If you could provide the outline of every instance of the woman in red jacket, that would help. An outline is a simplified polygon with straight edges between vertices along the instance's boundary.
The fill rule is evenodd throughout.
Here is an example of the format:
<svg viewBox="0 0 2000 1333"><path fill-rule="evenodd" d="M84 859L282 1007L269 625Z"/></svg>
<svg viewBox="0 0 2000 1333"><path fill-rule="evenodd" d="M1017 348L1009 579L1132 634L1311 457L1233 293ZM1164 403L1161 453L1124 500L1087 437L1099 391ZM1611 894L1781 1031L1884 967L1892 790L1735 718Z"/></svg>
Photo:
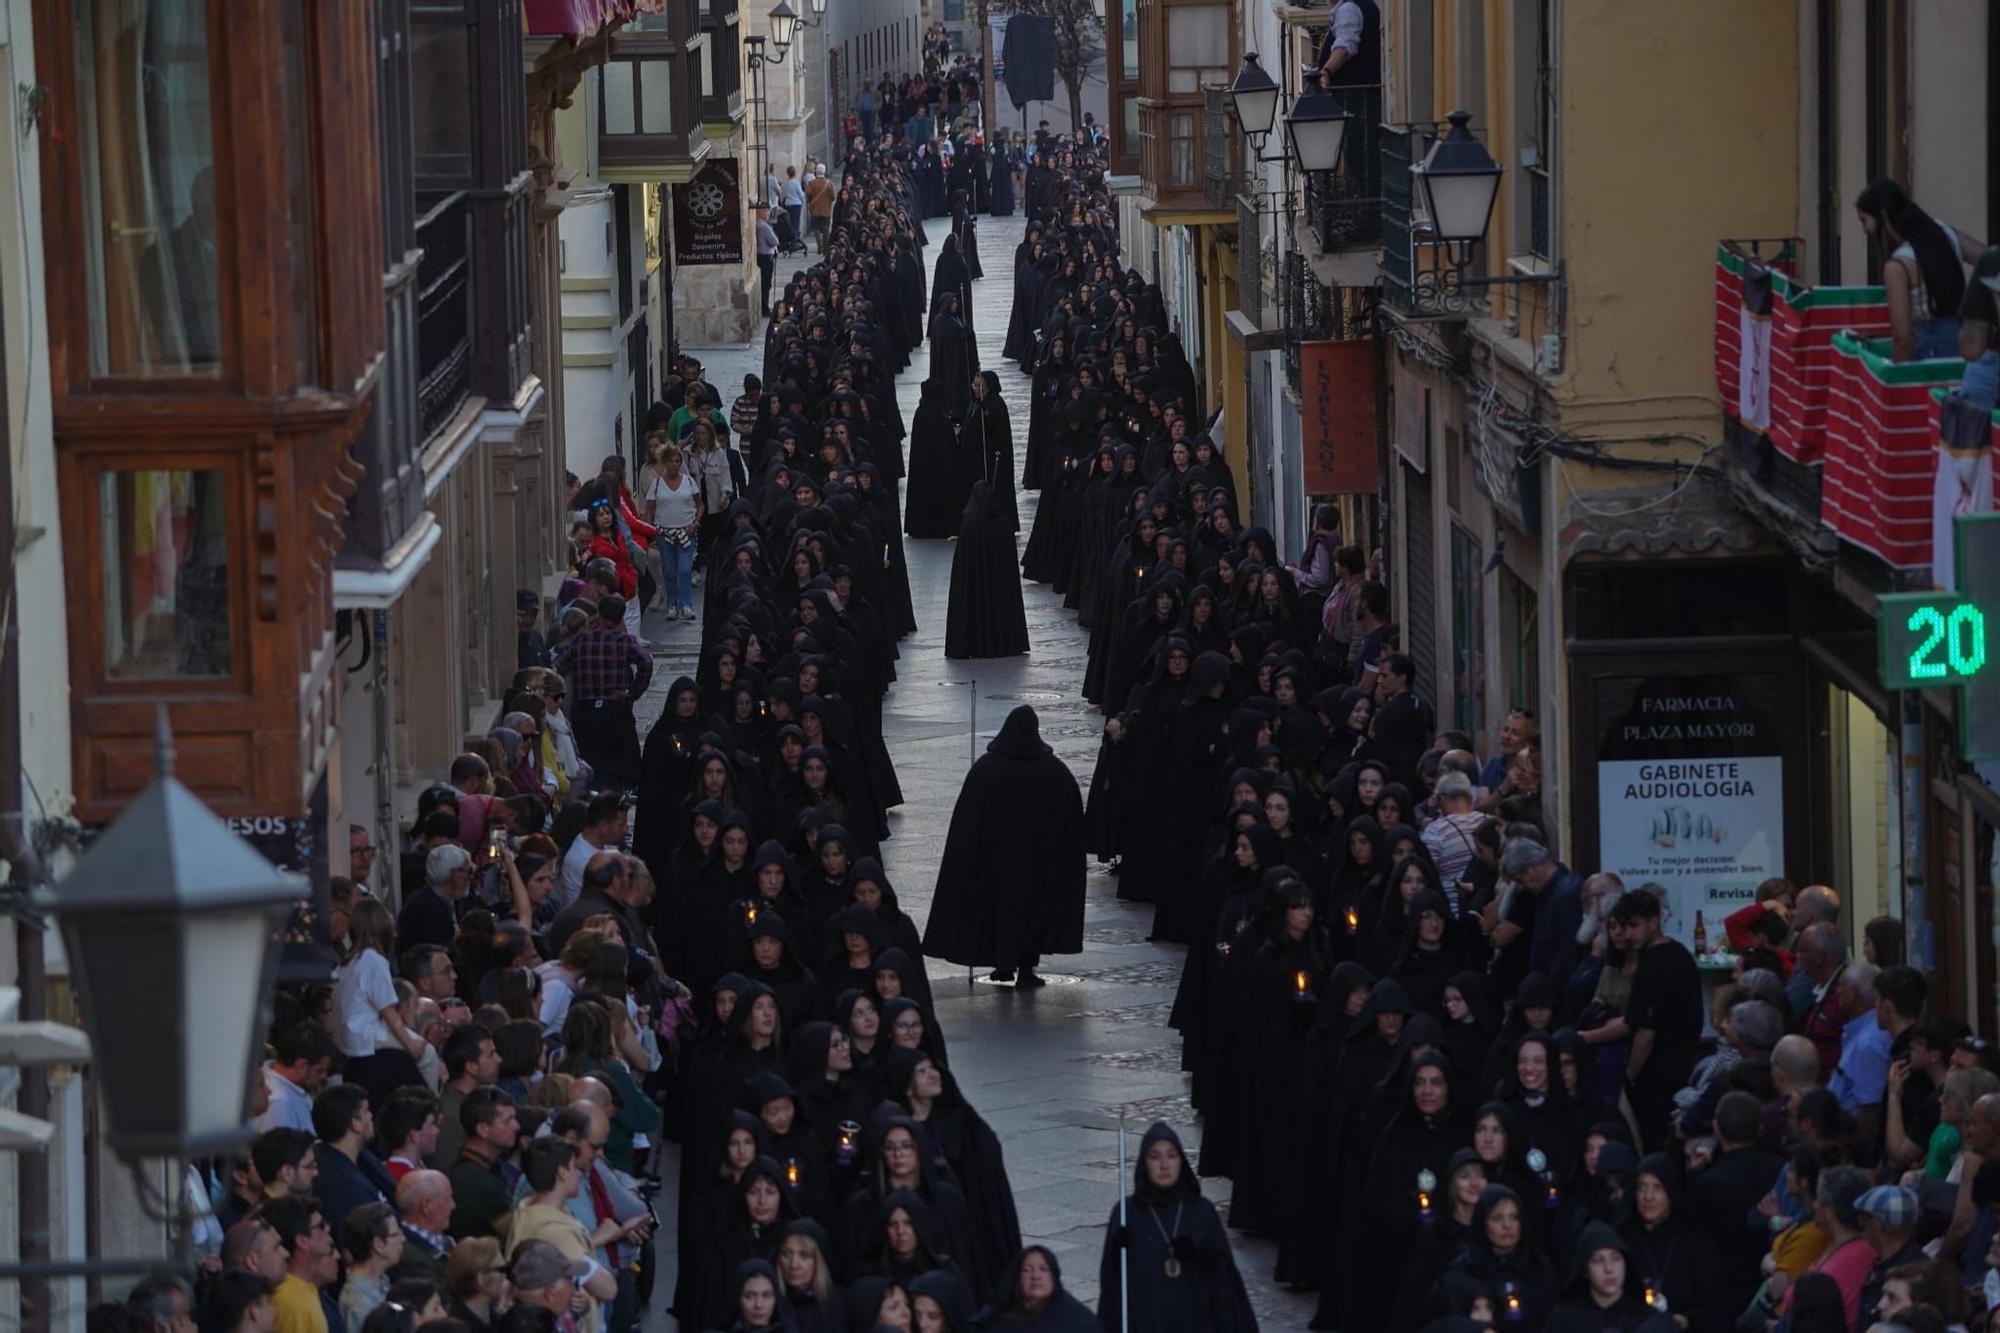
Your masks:
<svg viewBox="0 0 2000 1333"><path fill-rule="evenodd" d="M638 585L636 569L627 546L618 530L617 517L608 500L600 499L590 508L591 540L584 554L584 563L599 558L609 560L616 569L620 593L630 605L636 605Z"/></svg>

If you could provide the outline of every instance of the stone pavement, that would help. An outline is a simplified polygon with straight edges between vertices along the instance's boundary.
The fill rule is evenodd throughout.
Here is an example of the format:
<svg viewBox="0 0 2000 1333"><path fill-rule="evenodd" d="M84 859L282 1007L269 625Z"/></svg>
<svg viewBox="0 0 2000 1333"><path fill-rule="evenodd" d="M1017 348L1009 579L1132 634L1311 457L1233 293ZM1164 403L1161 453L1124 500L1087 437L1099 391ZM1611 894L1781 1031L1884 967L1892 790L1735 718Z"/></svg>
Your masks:
<svg viewBox="0 0 2000 1333"><path fill-rule="evenodd" d="M1150 1122L1166 1118L1193 1149L1200 1141L1180 1067L1178 1036L1166 1026L1185 950L1147 942L1152 908L1119 902L1114 879L1094 866L1089 877L1084 954L1047 960L1048 988L1023 993L977 981L939 961L930 963L939 1019L951 1043L953 1072L966 1096L1002 1139L1025 1239L1046 1244L1060 1257L1067 1289L1095 1307L1104 1223L1130 1179L1129 1154ZM1096 758L1101 720L1079 697L1088 636L1048 589L1028 584L1026 606L1032 653L1007 660L947 661L942 653L952 553L949 541L907 541L918 631L899 646L898 679L885 702L884 731L908 800L890 816L893 837L884 845L885 868L905 908L921 926L927 918L949 818L966 769L1015 705L1034 705L1044 737L1086 786ZM978 244L987 277L975 285L974 309L982 366L998 370L1014 420L1017 455L1025 446L1029 379L1000 355L1010 314L1012 257L1024 220L981 218ZM1304 1329L1313 1300L1275 1287L1270 1279L1275 1245L1231 1233L1264 1329ZM657 662L654 691L640 710L642 731L658 713L667 684L694 667L697 628L648 615L645 628ZM728 402L739 392L743 373L762 367L758 348L691 348ZM928 354L921 348L897 387L906 419L913 417ZM1024 491L1020 542L1026 542L1036 496ZM670 1234L662 1233L663 1294L674 1255ZM1118 1169L1120 1118L1129 1132L1125 1173ZM1203 1188L1219 1204L1228 1197L1228 1181L1213 1181ZM948 224L931 222L932 258ZM781 264L780 284L799 259Z"/></svg>

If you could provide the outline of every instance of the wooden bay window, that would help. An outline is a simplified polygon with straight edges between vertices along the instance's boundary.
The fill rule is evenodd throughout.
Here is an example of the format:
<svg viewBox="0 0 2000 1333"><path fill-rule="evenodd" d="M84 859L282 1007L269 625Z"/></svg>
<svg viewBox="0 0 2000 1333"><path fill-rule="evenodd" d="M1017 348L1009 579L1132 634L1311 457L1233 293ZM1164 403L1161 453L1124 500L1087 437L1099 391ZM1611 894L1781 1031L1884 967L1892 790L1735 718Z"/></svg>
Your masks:
<svg viewBox="0 0 2000 1333"><path fill-rule="evenodd" d="M79 817L105 820L150 777L153 709L170 707L185 779L227 815L303 814L331 741L331 569L346 499L359 475L347 452L369 402L383 344L372 23L368 7L330 0L244 6L217 0L34 0L37 65L50 98L40 121L50 365L65 558L69 569L73 756Z"/></svg>

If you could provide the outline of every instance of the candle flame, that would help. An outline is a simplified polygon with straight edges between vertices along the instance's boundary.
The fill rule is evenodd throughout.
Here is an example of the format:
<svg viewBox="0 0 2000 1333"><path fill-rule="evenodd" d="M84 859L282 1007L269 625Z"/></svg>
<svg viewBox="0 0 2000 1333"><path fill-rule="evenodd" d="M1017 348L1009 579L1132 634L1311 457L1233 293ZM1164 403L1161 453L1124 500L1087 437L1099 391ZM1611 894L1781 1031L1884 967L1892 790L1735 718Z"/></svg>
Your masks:
<svg viewBox="0 0 2000 1333"><path fill-rule="evenodd" d="M1295 980L1297 989L1302 995L1308 990L1308 973L1302 970L1296 973Z"/></svg>

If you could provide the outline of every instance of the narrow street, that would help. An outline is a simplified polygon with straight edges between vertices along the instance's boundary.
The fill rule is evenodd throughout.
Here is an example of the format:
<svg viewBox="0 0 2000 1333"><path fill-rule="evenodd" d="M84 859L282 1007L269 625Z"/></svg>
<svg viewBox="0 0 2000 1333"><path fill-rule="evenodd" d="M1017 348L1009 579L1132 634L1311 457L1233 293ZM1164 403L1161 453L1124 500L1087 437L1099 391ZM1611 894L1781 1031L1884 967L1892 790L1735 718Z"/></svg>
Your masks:
<svg viewBox="0 0 2000 1333"><path fill-rule="evenodd" d="M1048 988L1022 996L930 962L940 1021L951 1042L952 1069L967 1097L1003 1140L1025 1240L1047 1244L1062 1262L1066 1288L1094 1305L1104 1223L1131 1176L1118 1170L1120 1118L1129 1132L1128 1154L1151 1121L1168 1119L1193 1147L1198 1143L1176 1034L1166 1026L1185 951L1146 941L1153 908L1119 902L1114 878L1092 866L1083 954L1047 962ZM906 541L919 630L899 646L898 678L886 701L884 727L908 800L889 816L894 835L884 848L885 867L903 905L921 926L927 918L949 820L965 771L1015 705L1036 707L1043 736L1087 786L1096 758L1102 718L1079 697L1088 637L1056 595L1034 584L1024 589L1032 650L1028 657L959 662L942 655L952 552L950 541ZM1026 223L1018 216L980 219L979 247L986 277L975 285L975 323L983 368L998 369L1013 420L1017 455L1025 447L1029 380L1000 354L1012 303L1012 257ZM1274 1245L1232 1233L1259 1320L1269 1329L1304 1328L1313 1300L1275 1287L1270 1279ZM694 668L700 628L652 615L644 626L656 659L653 689L639 715L642 731L658 715L668 684ZM741 392L742 376L762 369L760 347L690 348L728 402ZM929 358L925 347L897 383L905 419L913 416ZM1019 542L1025 544L1037 496L1023 491ZM673 1239L664 1231L658 1245L664 1266L673 1264ZM948 222L929 223L933 262ZM1205 1181L1204 1192L1221 1205L1230 1185ZM793 257L780 262L779 284L801 264Z"/></svg>

